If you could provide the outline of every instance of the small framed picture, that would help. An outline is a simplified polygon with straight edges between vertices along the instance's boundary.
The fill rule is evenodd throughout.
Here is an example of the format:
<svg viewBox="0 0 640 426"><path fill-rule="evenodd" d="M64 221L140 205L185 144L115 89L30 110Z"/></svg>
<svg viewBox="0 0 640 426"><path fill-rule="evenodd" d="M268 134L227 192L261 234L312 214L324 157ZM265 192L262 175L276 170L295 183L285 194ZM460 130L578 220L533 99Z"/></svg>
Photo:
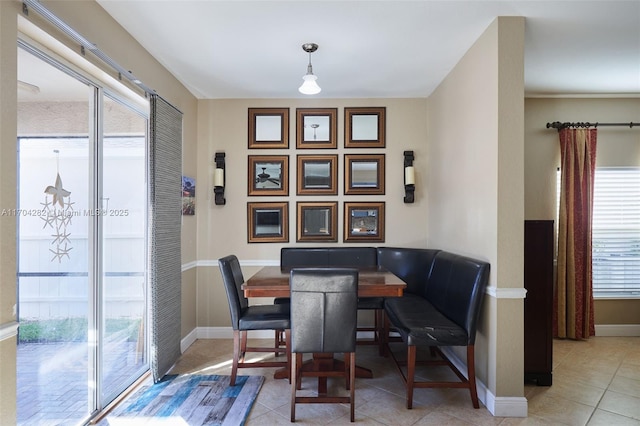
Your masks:
<svg viewBox="0 0 640 426"><path fill-rule="evenodd" d="M337 195L337 181L338 155L297 155L297 195Z"/></svg>
<svg viewBox="0 0 640 426"><path fill-rule="evenodd" d="M344 109L345 121L345 148L385 148L385 139L386 125L385 123L386 107L347 107Z"/></svg>
<svg viewBox="0 0 640 426"><path fill-rule="evenodd" d="M345 202L344 211L344 242L384 242L385 238L385 202Z"/></svg>
<svg viewBox="0 0 640 426"><path fill-rule="evenodd" d="M267 156L258 155L254 156L248 156L248 196L285 196L289 194L288 183L289 157L286 155L279 155Z"/></svg>
<svg viewBox="0 0 640 426"><path fill-rule="evenodd" d="M182 215L195 215L195 179L187 176L182 176Z"/></svg>
<svg viewBox="0 0 640 426"><path fill-rule="evenodd" d="M326 149L337 148L337 108L296 108L296 129L297 141L296 145L298 149Z"/></svg>
<svg viewBox="0 0 640 426"><path fill-rule="evenodd" d="M288 212L288 202L247 202L248 243L275 243L288 242L289 238L288 231L289 227Z"/></svg>
<svg viewBox="0 0 640 426"><path fill-rule="evenodd" d="M289 148L289 108L248 108L248 149L268 149Z"/></svg>
<svg viewBox="0 0 640 426"><path fill-rule="evenodd" d="M345 195L385 195L385 154L345 154L344 171L344 191Z"/></svg>
<svg viewBox="0 0 640 426"><path fill-rule="evenodd" d="M337 242L337 216L338 202L297 202L297 242L304 242L311 241L316 242Z"/></svg>

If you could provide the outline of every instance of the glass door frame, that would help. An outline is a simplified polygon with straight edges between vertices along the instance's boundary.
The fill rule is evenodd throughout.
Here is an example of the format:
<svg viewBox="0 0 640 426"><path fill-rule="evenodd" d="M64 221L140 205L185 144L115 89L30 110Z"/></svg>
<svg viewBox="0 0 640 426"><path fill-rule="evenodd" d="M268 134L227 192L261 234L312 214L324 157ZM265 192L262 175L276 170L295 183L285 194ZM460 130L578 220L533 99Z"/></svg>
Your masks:
<svg viewBox="0 0 640 426"><path fill-rule="evenodd" d="M137 114L146 121L145 146L145 206L143 214L145 219L144 234L145 247L144 262L144 303L143 322L144 350L145 357L143 365L136 371L135 376L109 394L105 393L103 387L104 372L103 367L104 330L105 320L103 305L104 291L104 258L103 217L99 215L90 216L87 226L87 244L91 251L87 256L88 279L87 334L88 369L87 386L88 396L87 421L94 417L116 398L121 393L138 380L150 369L150 328L148 266L149 251L147 222L149 218L148 212L149 138L148 127L150 112L141 107L142 102L137 104L99 80L85 73L75 66L38 43L19 36L17 47L25 50L91 88L92 93L88 102L88 150L89 162L88 173L90 180L88 199L88 208L96 212L102 208L101 201L103 197L103 178L102 174L104 139L103 125L105 97L124 106ZM17 233L16 244L21 244ZM17 303L19 315L20 299ZM20 183L18 179L18 197ZM145 100L147 107L149 102ZM20 251L18 246L17 255Z"/></svg>

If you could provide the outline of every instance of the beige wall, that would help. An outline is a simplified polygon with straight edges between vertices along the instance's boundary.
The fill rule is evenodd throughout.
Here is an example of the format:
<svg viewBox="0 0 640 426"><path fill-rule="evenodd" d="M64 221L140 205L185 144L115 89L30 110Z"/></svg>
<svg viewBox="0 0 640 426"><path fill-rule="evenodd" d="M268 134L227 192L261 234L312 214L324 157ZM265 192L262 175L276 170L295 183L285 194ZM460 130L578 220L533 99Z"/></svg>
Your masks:
<svg viewBox="0 0 640 426"><path fill-rule="evenodd" d="M556 197L556 172L560 165L560 155L557 130L546 128L546 123L557 121L566 122L637 122L640 115L640 98L528 98L525 103L525 219L556 219L557 202ZM615 166L640 166L640 128L616 127L599 127L596 160L596 167ZM594 308L595 325L640 324L640 299L630 300L596 300Z"/></svg>
<svg viewBox="0 0 640 426"><path fill-rule="evenodd" d="M426 153L426 99L237 99L233 100L200 100L198 106L198 182L206 182L208 186L206 197L198 198L197 216L198 224L198 327L229 327L229 316L227 302L217 265L217 259L228 254L236 254L242 263L246 279L258 270L250 266L278 262L280 247L298 244L308 246L332 246L344 243L296 243L296 201L339 201L338 236L342 242L343 201L384 201L386 212L386 239L384 243L348 244L354 246L381 245L392 246L425 247L427 235L427 208L425 176L428 164ZM246 217L247 201L289 201L289 242L285 244L247 243ZM386 149L344 149L344 107L381 106L386 107ZM338 196L296 196L296 154L333 154L339 154ZM338 148L334 150L296 150L296 107L338 108ZM344 153L385 153L385 178L386 194L379 196L344 196L344 157ZM289 197L249 197L247 182L248 155L275 155L289 155ZM289 149L248 149L248 111L249 107L265 107L290 108ZM214 206L212 195L213 158L216 151L224 151L226 155L226 206ZM403 150L414 150L416 173L416 201L412 204L404 204L403 169Z"/></svg>
<svg viewBox="0 0 640 426"><path fill-rule="evenodd" d="M524 201L522 196L524 155L523 150L524 91L523 80L524 18L504 17L493 22L432 95L429 99L427 188L428 194L428 246L441 248L486 260L491 263L490 294L485 301L476 344L476 370L493 397L523 397L523 330L522 273Z"/></svg>
<svg viewBox="0 0 640 426"><path fill-rule="evenodd" d="M16 162L17 112L16 106L17 98L17 82L16 15L19 3L0 2L0 170L0 209L14 209L16 205ZM2 335L0 342L0 419L8 424L15 424L16 412L16 342L15 332L16 274L16 218L11 216L0 216L0 331Z"/></svg>
<svg viewBox="0 0 640 426"><path fill-rule="evenodd" d="M183 169L185 174L196 176L196 140L197 100L131 37L93 0L72 2L60 1L43 1L42 3L89 40L95 43L108 55L124 67L131 70L147 85L157 90L158 94L174 105L184 113L183 126ZM22 15L22 1L0 1L0 104L0 208L15 209L16 199L16 174L17 96L17 18ZM15 240L16 224L15 217L0 217L0 329L7 338L0 342L0 418L9 425L15 423L16 365L16 337L5 331L13 328L16 287ZM194 217L183 219L182 246L182 264L196 261L196 221ZM186 270L182 280L192 280L182 284L187 289L183 293L183 312L195 312L195 273ZM195 323L195 318L185 314L182 319L186 322L183 331ZM33 10L27 18L41 23L41 19Z"/></svg>

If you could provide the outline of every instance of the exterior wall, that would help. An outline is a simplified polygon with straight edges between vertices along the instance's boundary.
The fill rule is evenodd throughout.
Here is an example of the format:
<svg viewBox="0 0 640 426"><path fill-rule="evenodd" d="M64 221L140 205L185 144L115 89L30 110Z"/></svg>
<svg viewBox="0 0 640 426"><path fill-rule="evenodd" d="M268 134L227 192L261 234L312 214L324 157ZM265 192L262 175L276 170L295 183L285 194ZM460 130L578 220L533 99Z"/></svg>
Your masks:
<svg viewBox="0 0 640 426"><path fill-rule="evenodd" d="M525 218L534 220L556 219L557 202L556 197L556 174L560 164L560 154L557 130L546 128L546 123L555 121L582 122L637 122L640 115L640 98L528 98L525 103ZM596 167L615 166L640 166L640 128L616 127L599 127L596 160ZM601 299L595 301L594 312L596 325L619 325L640 324L640 299L627 299L623 300Z"/></svg>
<svg viewBox="0 0 640 426"><path fill-rule="evenodd" d="M496 415L526 415L526 401L523 397L523 238L524 202L522 193L524 160L522 127L524 118L523 99L524 18L500 17L494 21L429 98L428 131L428 225L428 246L441 248L486 260L491 263L490 288L484 306L476 343L476 372L486 388L485 405ZM515 412L504 412L497 400L519 403Z"/></svg>
<svg viewBox="0 0 640 426"><path fill-rule="evenodd" d="M198 107L199 144L198 149L198 182L205 182L209 185L206 203L204 198L198 198L197 217L199 234L204 236L198 243L198 327L229 327L229 315L227 301L216 260L228 254L236 254L242 263L245 280L257 271L259 266L269 263L278 264L280 247L294 245L341 245L343 238L343 201L386 201L386 239L384 243L347 243L351 245L370 246L374 245L426 247L427 226L426 173L428 162L426 155L426 99L235 99L231 100L200 100ZM386 149L344 149L344 107L386 106ZM289 201L289 242L284 244L247 243L247 201ZM296 150L296 111L298 107L338 108L338 148L334 150ZM338 196L296 196L296 154L338 154ZM385 153L385 196L344 196L344 153ZM296 205L297 201L338 201L338 243L296 243ZM274 155L289 155L289 197L248 197L248 155ZM248 111L250 107L289 108L289 150L248 149ZM226 167L225 191L226 205L214 205L211 187L214 166L213 159L216 151L224 151ZM414 150L416 173L416 201L412 204L404 204L403 150Z"/></svg>

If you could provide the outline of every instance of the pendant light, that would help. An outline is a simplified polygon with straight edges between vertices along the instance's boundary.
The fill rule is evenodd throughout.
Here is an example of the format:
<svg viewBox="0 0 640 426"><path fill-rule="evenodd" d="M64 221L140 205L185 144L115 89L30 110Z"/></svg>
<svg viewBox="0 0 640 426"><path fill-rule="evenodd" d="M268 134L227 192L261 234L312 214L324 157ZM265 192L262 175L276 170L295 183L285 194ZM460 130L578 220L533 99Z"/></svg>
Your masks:
<svg viewBox="0 0 640 426"><path fill-rule="evenodd" d="M303 76L303 83L298 89L300 93L307 95L312 95L320 93L321 89L316 82L317 78L313 73L311 61L311 53L317 51L318 45L314 43L306 43L302 45L302 49L309 54L309 62L306 75Z"/></svg>

